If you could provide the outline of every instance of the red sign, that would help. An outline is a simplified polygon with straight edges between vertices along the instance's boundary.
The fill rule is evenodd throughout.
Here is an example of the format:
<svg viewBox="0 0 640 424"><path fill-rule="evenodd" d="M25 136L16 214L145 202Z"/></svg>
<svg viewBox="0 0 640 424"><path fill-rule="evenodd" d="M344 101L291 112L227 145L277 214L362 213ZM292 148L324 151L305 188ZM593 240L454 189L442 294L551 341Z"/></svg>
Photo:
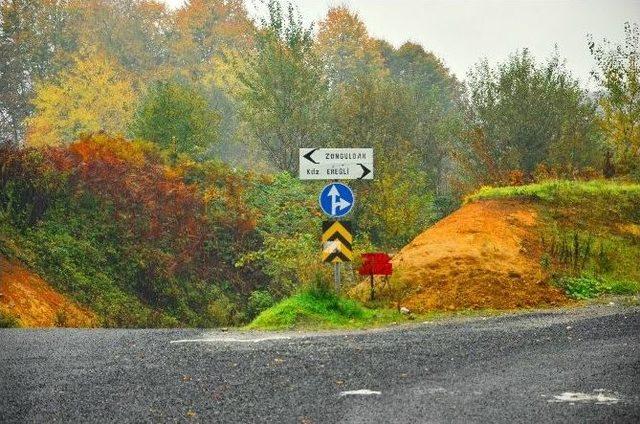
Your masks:
<svg viewBox="0 0 640 424"><path fill-rule="evenodd" d="M363 263L359 270L358 269L360 275L391 275L393 270L391 261L391 257L385 253L366 253L362 255Z"/></svg>

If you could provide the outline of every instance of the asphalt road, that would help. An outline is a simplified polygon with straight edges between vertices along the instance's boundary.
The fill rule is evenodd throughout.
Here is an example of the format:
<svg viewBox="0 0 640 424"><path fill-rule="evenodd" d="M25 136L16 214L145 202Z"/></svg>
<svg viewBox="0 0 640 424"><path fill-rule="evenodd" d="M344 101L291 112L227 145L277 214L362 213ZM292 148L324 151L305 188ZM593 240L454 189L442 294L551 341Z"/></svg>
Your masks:
<svg viewBox="0 0 640 424"><path fill-rule="evenodd" d="M273 422L328 423L339 422L506 422L575 422L640 423L640 307L599 306L574 310L428 323L352 333L247 333L194 330L0 330L0 422Z"/></svg>

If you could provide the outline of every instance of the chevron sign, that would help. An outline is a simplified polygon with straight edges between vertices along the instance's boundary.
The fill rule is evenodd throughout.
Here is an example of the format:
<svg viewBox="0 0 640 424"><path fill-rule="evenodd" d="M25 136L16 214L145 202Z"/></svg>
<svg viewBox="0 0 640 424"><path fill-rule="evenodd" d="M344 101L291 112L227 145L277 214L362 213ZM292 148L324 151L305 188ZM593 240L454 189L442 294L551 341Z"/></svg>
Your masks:
<svg viewBox="0 0 640 424"><path fill-rule="evenodd" d="M353 253L352 249L353 235L350 221L323 221L322 244L323 245L322 258L323 262L333 263L348 262L353 260Z"/></svg>

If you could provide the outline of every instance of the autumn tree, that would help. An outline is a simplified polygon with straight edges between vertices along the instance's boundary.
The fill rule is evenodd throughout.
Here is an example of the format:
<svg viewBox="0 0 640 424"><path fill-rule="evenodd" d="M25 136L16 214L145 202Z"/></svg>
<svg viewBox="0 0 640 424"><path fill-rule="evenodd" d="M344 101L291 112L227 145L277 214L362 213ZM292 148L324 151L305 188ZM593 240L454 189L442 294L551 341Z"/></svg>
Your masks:
<svg viewBox="0 0 640 424"><path fill-rule="evenodd" d="M355 83L356 77L366 75L375 78L383 77L387 72L377 41L370 37L365 25L356 14L343 6L329 9L325 19L319 23L316 44L316 50L324 66L324 71L333 87L343 84Z"/></svg>
<svg viewBox="0 0 640 424"><path fill-rule="evenodd" d="M125 69L136 82L143 82L147 79L165 76L170 72L171 40L175 39L175 33L173 16L166 8L163 3L152 0L71 0L68 8L70 16L65 30L75 35L76 42L75 51L87 48L103 51Z"/></svg>
<svg viewBox="0 0 640 424"><path fill-rule="evenodd" d="M513 170L519 170L530 176L539 164L569 168L574 168L593 165L599 149L598 139L593 135L595 112L595 106L586 93L566 69L556 53L546 64L538 64L526 49L514 54L506 61L492 68L485 59L468 74L468 99L470 108L468 118L471 125L471 133L477 136L473 142L469 137L458 149L470 161L476 163L490 164L494 169L479 170L479 175L504 175ZM482 181L486 183L495 183L499 181ZM480 162L478 156L486 157Z"/></svg>
<svg viewBox="0 0 640 424"><path fill-rule="evenodd" d="M71 42L71 36L63 31L64 25L68 17L67 1L33 0L1 0L0 5L0 139L8 140L15 144L19 143L23 140L24 130L23 120L30 115L33 109L31 102L35 80L49 77L57 72L63 63L60 52L65 50Z"/></svg>
<svg viewBox="0 0 640 424"><path fill-rule="evenodd" d="M598 46L590 37L589 48L598 66L592 73L604 91L604 95L600 100L602 115L599 122L607 143L614 150L616 161L623 172L636 171L640 170L640 102L640 31L638 25L627 22L624 27L625 35L625 40L623 44L613 45L606 40Z"/></svg>
<svg viewBox="0 0 640 424"><path fill-rule="evenodd" d="M211 64L212 58L222 55L226 50L243 50L251 45L251 37L254 29L243 2L239 0L189 0L177 11L175 21L176 37L172 44L172 48L181 68L187 72L189 77L196 79L200 77Z"/></svg>
<svg viewBox="0 0 640 424"><path fill-rule="evenodd" d="M328 124L324 115L326 108L326 90L321 67L312 50L313 42L311 29L305 27L291 5L285 11L278 1L269 1L268 6L269 14L255 34L255 49L244 58L236 59L234 64L239 87L236 95L241 104L241 114L258 143L274 166L281 170L297 173L298 148L322 143L324 134L322 129Z"/></svg>
<svg viewBox="0 0 640 424"><path fill-rule="evenodd" d="M133 134L137 137L155 142L175 159L179 154L186 154L192 157L202 157L217 140L220 117L218 113L211 108L204 97L196 90L188 84L175 81L161 81L152 85L138 107L132 127Z"/></svg>
<svg viewBox="0 0 640 424"><path fill-rule="evenodd" d="M126 75L113 60L103 54L94 52L75 59L72 69L60 73L54 80L36 85L36 95L33 101L36 113L28 119L27 143L36 146L69 143L84 133L103 131L116 134L124 132L132 118L136 97Z"/></svg>

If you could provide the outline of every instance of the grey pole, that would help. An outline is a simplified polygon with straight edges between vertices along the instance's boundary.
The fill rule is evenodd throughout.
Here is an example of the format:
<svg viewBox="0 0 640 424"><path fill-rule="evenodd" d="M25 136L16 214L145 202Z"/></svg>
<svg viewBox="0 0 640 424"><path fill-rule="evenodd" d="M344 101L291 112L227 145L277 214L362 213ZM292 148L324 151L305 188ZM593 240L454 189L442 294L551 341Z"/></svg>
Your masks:
<svg viewBox="0 0 640 424"><path fill-rule="evenodd" d="M335 264L334 262L334 280L336 293L340 293L341 275L341 270L340 268L341 264L340 262L336 262Z"/></svg>

